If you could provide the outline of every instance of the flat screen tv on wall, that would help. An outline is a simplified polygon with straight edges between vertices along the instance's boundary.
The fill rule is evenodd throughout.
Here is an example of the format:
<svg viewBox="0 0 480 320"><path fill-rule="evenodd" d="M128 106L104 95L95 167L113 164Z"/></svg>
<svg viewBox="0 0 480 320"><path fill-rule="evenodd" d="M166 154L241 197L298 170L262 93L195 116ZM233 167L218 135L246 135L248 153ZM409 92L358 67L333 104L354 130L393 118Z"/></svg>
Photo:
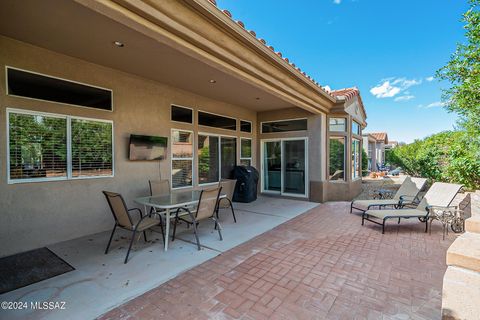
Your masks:
<svg viewBox="0 0 480 320"><path fill-rule="evenodd" d="M130 137L129 154L129 159L132 160L162 160L166 158L167 143L168 139L167 137L148 136L142 135L136 135L132 134Z"/></svg>

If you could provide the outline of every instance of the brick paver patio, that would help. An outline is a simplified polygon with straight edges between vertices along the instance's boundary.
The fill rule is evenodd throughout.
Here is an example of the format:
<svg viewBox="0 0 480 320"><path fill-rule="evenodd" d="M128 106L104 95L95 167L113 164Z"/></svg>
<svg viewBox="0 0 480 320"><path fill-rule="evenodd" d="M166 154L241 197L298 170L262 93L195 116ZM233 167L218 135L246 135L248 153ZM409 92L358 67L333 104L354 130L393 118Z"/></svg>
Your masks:
<svg viewBox="0 0 480 320"><path fill-rule="evenodd" d="M299 319L440 319L442 280L446 268L445 253L455 236L450 233L448 240L442 241L441 226L435 224L431 235L424 233L424 225L413 219L402 221L399 228L393 220L387 227L385 236L381 234L380 227L367 222L367 226L361 226L361 216L348 213L348 203L326 203L292 220L182 274L162 285L128 302L104 315L102 319ZM162 272L160 265L157 272Z"/></svg>

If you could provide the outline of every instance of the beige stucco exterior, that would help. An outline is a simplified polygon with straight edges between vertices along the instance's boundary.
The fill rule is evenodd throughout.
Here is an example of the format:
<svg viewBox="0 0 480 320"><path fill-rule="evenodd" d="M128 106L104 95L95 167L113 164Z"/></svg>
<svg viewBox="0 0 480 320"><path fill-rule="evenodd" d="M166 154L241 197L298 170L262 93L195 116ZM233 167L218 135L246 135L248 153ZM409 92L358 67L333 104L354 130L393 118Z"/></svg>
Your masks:
<svg viewBox="0 0 480 320"><path fill-rule="evenodd" d="M330 183L327 176L328 160L328 115L341 113L349 119L347 136L351 137L351 120L355 119L364 126L366 116L363 108L359 111L356 99L345 101L336 99L290 63L206 0L170 1L117 1L101 2L86 0L71 2L56 0L35 1L27 0L22 7L12 0L5 0L0 6L0 68L3 72L7 66L109 89L113 91L113 112L6 95L6 76L0 76L0 227L0 242L9 244L1 247L0 256L7 255L110 229L113 221L101 191L106 190L122 193L129 206L134 206L133 198L148 195L148 179L171 179L171 147L167 153L167 159L160 161L128 161L128 141L131 134L171 137L171 129L194 131L193 188L198 187L196 144L198 132L237 137L237 164L240 159L240 137L252 138L252 164L261 169L260 146L262 139L304 137L308 139L307 199L313 201L348 200L360 192L361 180L351 181L349 155L346 164L347 181ZM7 168L7 108L108 120L114 123L114 177L9 184ZM209 112L252 122L252 133L226 130L198 126L197 110ZM263 134L259 131L261 121L308 118L308 131ZM188 124L170 121L171 104L193 108L194 124ZM127 44L123 49L112 48L112 42L119 33ZM348 139L346 154L350 153L351 143ZM213 86L209 79L217 80ZM21 27L18 21L26 21Z"/></svg>
<svg viewBox="0 0 480 320"><path fill-rule="evenodd" d="M176 104L206 111L224 114L240 119L252 121L252 126L256 125L256 113L243 107L217 101L159 83L66 56L0 36L0 67L3 71L6 65L112 89L114 93L114 111L110 112L10 96L6 96L5 77L0 77L0 144L0 201L1 205L0 241L10 245L1 247L0 255L2 256L109 229L113 222L101 191L110 190L122 193L131 206L134 198L148 194L148 179L170 178L170 153L165 161L149 161L136 162L128 160L128 140L131 133L170 137L170 130L173 128L253 138L253 147L256 142L256 133L249 134L224 130L170 122L170 104ZM115 176L110 178L7 184L6 149L6 107L102 119L114 120L114 143ZM252 161L257 161L255 152Z"/></svg>

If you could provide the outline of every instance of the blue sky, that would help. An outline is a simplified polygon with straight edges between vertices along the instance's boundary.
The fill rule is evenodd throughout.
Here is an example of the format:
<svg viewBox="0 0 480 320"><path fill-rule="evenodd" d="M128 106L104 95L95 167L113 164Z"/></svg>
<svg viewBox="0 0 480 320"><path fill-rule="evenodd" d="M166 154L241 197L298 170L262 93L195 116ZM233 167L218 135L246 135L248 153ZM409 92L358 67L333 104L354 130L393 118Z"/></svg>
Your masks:
<svg viewBox="0 0 480 320"><path fill-rule="evenodd" d="M335 89L356 86L360 89L368 115L366 132L387 131L390 139L407 142L453 128L457 116L441 108L441 89L449 85L431 78L440 67L446 64L457 43L464 41L464 31L460 22L461 14L469 8L466 0L299 0L295 1L277 0L217 0L218 8L230 10L234 19L243 21L248 30L253 30L262 38L322 85Z"/></svg>

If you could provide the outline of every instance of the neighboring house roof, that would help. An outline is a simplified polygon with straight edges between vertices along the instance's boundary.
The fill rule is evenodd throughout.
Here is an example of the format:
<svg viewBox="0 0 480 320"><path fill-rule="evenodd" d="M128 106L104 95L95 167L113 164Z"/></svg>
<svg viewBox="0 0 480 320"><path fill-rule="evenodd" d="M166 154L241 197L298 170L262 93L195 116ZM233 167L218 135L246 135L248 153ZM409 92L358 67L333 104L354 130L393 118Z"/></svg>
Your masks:
<svg viewBox="0 0 480 320"><path fill-rule="evenodd" d="M371 135L378 141L382 141L386 144L388 144L388 136L386 132L377 132L375 133L368 133Z"/></svg>

